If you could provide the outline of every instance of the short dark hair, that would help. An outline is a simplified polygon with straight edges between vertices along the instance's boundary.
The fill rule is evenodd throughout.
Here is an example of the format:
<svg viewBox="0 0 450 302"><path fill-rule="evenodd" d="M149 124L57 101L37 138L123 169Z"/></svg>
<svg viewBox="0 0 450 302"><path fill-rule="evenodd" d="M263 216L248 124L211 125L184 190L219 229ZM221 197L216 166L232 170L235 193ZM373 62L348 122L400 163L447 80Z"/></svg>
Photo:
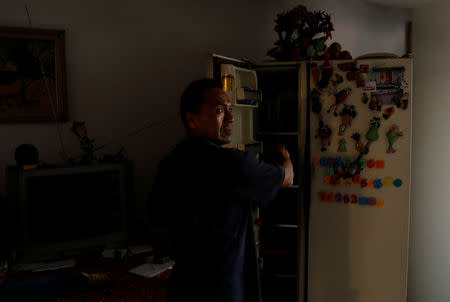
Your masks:
<svg viewBox="0 0 450 302"><path fill-rule="evenodd" d="M218 88L222 89L221 82L213 79L207 78L196 80L191 82L184 91L180 99L180 112L181 118L185 127L189 130L189 127L186 118L186 112L195 113L199 113L201 105L204 103L203 93L208 89L214 88Z"/></svg>

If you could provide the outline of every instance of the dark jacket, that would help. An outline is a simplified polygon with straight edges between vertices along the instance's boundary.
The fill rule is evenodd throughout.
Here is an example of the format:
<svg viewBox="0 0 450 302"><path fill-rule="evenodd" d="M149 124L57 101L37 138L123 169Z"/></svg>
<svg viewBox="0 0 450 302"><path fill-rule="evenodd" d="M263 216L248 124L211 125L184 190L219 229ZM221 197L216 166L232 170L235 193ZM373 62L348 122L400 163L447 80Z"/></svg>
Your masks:
<svg viewBox="0 0 450 302"><path fill-rule="evenodd" d="M263 162L247 152L243 152L236 149L223 148L210 139L204 138L193 138L183 141L160 163L153 187L153 202L157 205L152 215L169 226L171 241L174 248L175 265L172 272L169 288L169 301L220 301L227 302L260 301L260 289L252 217L252 207L257 203L267 203L274 199L284 179L284 168Z"/></svg>

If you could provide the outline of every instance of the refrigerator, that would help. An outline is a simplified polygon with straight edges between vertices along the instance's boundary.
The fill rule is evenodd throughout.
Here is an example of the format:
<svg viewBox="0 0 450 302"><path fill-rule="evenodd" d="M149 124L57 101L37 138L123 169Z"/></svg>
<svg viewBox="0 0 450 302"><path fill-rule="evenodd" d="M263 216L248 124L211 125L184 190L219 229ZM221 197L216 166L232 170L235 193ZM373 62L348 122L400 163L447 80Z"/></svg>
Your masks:
<svg viewBox="0 0 450 302"><path fill-rule="evenodd" d="M234 104L235 132L231 146L254 152L256 156L270 161L274 141L286 143L294 161L295 187L292 192L280 191L280 200L275 200L276 209L255 209L255 240L262 251L260 257L263 286L263 301L276 301L285 296L285 301L338 302L406 301L408 253L411 149L412 58L363 58L348 60L255 63L212 54L209 65L208 76L221 80L228 95ZM274 255L266 253L264 247L267 240L281 247ZM264 278L273 267L290 272L275 274L278 278ZM295 259L282 252L286 246L296 253Z"/></svg>

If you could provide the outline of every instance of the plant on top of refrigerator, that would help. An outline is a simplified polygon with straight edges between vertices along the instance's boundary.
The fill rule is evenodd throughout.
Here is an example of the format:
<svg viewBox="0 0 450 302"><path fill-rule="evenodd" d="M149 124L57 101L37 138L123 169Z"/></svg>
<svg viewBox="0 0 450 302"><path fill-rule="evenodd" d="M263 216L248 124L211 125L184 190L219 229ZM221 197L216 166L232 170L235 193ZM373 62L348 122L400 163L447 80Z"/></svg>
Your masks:
<svg viewBox="0 0 450 302"><path fill-rule="evenodd" d="M310 59L352 59L350 54L347 50L342 51L340 43L334 42L328 48L325 42L332 37L331 32L335 30L330 15L322 11L308 11L306 7L302 5L298 5L289 11L277 14L275 21L276 24L274 28L278 35L278 39L274 44L276 46L268 50L267 55L278 61L292 61Z"/></svg>

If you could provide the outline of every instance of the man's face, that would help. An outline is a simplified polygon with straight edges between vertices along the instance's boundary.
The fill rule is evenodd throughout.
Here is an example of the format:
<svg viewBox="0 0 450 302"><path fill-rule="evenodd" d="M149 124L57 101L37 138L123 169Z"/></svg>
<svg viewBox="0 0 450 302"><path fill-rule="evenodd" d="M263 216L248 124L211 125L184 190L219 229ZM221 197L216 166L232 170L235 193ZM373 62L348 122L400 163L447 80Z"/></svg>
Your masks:
<svg viewBox="0 0 450 302"><path fill-rule="evenodd" d="M232 123L235 121L232 113L232 106L228 97L222 89L218 88L205 89L204 95L203 93L204 102L201 106L198 114L190 113L186 115L190 129L190 134L196 136L205 136L215 140L223 144L227 144L231 142L232 132L233 132Z"/></svg>

